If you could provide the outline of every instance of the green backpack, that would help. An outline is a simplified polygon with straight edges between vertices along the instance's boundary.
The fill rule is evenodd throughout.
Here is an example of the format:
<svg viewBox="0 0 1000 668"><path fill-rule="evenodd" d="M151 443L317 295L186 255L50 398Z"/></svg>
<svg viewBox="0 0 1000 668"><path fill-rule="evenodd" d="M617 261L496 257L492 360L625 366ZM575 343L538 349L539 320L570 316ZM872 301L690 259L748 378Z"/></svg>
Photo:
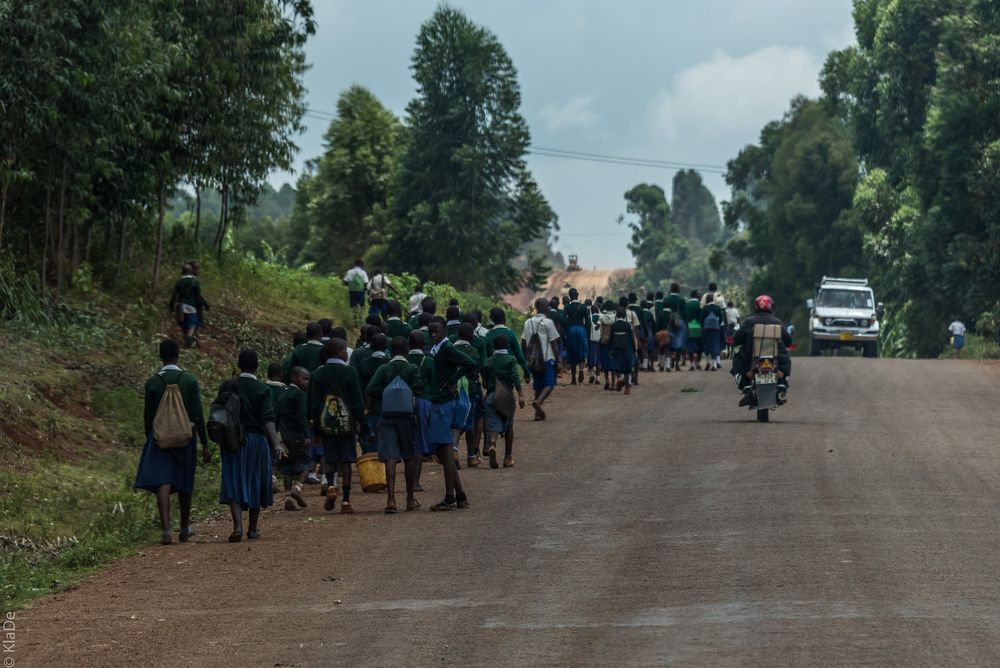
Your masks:
<svg viewBox="0 0 1000 668"><path fill-rule="evenodd" d="M359 272L355 272L351 278L349 282L349 291L354 292L364 292L365 288L365 282L363 278Z"/></svg>
<svg viewBox="0 0 1000 668"><path fill-rule="evenodd" d="M688 324L688 330L687 334L688 338L701 338L702 332L702 328L701 323L697 320L691 320Z"/></svg>

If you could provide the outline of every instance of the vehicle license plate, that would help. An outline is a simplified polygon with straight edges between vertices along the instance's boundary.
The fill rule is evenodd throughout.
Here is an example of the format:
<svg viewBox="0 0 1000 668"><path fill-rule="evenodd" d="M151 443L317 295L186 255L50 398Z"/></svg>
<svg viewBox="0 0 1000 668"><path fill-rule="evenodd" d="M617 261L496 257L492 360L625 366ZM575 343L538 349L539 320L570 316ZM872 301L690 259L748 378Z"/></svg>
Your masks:
<svg viewBox="0 0 1000 668"><path fill-rule="evenodd" d="M758 374L756 382L759 384L774 384L777 382L776 373L766 373L764 374Z"/></svg>
<svg viewBox="0 0 1000 668"><path fill-rule="evenodd" d="M841 341L852 341L854 338L854 334L850 332L842 332L839 337Z"/></svg>

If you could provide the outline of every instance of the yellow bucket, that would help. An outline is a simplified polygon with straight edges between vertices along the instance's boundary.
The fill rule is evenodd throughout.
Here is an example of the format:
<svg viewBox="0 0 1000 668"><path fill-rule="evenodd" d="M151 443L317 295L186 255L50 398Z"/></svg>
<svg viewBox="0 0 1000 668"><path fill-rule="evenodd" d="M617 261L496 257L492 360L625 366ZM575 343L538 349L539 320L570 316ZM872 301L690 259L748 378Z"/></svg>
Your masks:
<svg viewBox="0 0 1000 668"><path fill-rule="evenodd" d="M378 461L377 453L368 453L359 457L356 462L363 491L367 493L378 493L384 491L387 487L385 471L385 467L383 463Z"/></svg>

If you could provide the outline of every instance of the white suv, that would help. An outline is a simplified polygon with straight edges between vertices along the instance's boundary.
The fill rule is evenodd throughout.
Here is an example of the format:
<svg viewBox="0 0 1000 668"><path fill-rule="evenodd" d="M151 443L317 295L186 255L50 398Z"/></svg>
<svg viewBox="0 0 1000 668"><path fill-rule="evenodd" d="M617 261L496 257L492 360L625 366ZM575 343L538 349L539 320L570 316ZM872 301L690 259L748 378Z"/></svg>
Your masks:
<svg viewBox="0 0 1000 668"><path fill-rule="evenodd" d="M863 352L864 357L877 357L880 332L880 320L882 313L882 304L876 302L867 279L824 278L817 288L816 297L807 301L807 306L810 310L809 328L810 332L810 355L819 357L823 350L833 350L843 347L852 347Z"/></svg>

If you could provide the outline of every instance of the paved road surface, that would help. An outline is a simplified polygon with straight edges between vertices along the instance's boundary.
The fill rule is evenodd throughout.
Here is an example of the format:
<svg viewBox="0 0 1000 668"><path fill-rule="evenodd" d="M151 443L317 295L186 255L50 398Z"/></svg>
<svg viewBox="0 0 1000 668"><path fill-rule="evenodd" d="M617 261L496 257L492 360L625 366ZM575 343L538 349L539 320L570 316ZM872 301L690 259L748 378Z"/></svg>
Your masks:
<svg viewBox="0 0 1000 668"><path fill-rule="evenodd" d="M199 544L147 548L77 588L19 613L18 665L435 665L1000 665L1000 511L1000 448L996 436L999 367L964 363L825 358L797 360L793 402L762 426L738 408L728 374L647 374L631 398L588 387L560 387L545 425L521 423L516 469L464 471L473 507L462 512L381 515L382 498L359 495L359 515L327 516L318 508L266 518L263 541L235 546L218 542L226 527L203 527ZM425 478L438 490L440 475Z"/></svg>

